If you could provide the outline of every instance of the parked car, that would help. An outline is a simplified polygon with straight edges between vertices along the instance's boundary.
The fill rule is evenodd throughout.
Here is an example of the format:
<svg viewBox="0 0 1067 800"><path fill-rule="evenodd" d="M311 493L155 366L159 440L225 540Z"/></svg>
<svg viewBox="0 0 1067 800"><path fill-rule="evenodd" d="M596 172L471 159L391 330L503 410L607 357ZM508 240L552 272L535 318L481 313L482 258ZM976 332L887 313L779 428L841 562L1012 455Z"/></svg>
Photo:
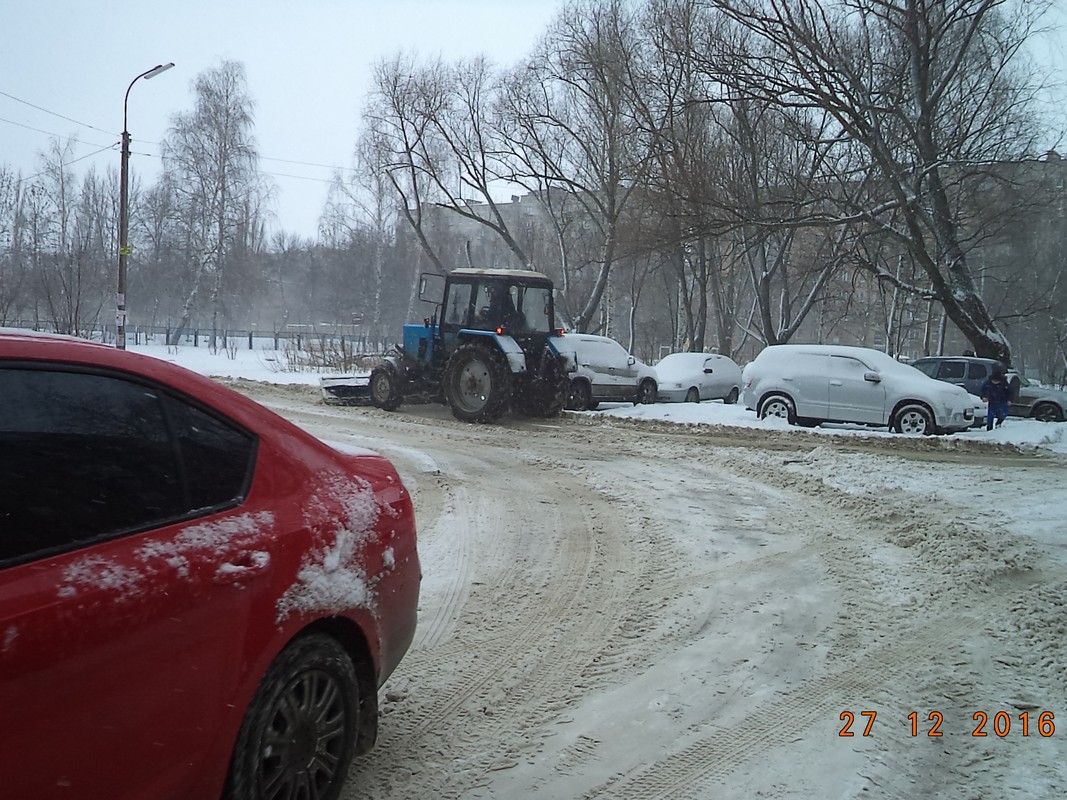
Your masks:
<svg viewBox="0 0 1067 800"><path fill-rule="evenodd" d="M167 362L72 338L0 330L0 753L0 785L10 798L235 798L337 796L353 755L367 750L376 739L378 687L400 662L414 635L420 579L412 501L393 466L376 452L336 450L235 391Z"/></svg>
<svg viewBox="0 0 1067 800"><path fill-rule="evenodd" d="M667 355L655 365L659 381L658 400L662 402L698 402L705 400L721 399L728 404L737 403L741 388L741 369L728 355L686 352Z"/></svg>
<svg viewBox="0 0 1067 800"><path fill-rule="evenodd" d="M1010 414L1017 416L1031 417L1043 421L1062 421L1067 418L1067 393L1042 387L1010 370L1005 374L1014 387L1014 398L1010 406ZM969 356L935 356L922 358L913 362L913 366L933 378L962 386L974 395L980 395L980 387L990 375L996 360Z"/></svg>
<svg viewBox="0 0 1067 800"><path fill-rule="evenodd" d="M563 341L556 347L562 352L574 352L578 370L571 377L571 385L566 408L572 410L594 410L600 402L627 402L648 404L656 401L657 377L656 371L633 356L618 342L608 337L581 333L567 333L561 337Z"/></svg>
<svg viewBox="0 0 1067 800"><path fill-rule="evenodd" d="M948 433L964 430L973 424L975 405L974 398L963 389L935 380L881 352L867 348L827 345L778 345L765 348L744 370L744 404L763 418L776 415L794 424L813 426L823 422L841 422L890 427L899 433L925 434Z"/></svg>

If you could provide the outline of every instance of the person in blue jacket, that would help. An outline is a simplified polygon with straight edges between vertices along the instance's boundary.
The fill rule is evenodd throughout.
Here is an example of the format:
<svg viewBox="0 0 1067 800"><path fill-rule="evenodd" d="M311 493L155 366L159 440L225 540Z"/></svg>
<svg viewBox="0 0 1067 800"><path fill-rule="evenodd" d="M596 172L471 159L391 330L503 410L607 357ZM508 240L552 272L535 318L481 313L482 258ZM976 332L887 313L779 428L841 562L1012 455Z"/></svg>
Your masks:
<svg viewBox="0 0 1067 800"><path fill-rule="evenodd" d="M994 423L999 427L1008 415L1012 396L1012 387L1006 379L1003 366L999 363L993 365L990 376L983 384L980 389L980 395L982 400L987 403L987 411L986 430L992 430Z"/></svg>

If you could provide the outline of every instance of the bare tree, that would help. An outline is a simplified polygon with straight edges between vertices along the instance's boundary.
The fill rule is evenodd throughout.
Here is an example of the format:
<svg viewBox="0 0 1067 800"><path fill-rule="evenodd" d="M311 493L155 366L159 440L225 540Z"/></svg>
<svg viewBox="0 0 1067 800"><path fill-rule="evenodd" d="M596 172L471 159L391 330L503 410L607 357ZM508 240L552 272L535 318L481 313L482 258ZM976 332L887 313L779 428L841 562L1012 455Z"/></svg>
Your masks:
<svg viewBox="0 0 1067 800"><path fill-rule="evenodd" d="M659 212L659 223L652 233L651 245L665 254L665 264L673 271L675 283L670 294L679 297L678 312L671 318L684 320L683 328L672 333L672 345L699 352L705 348L710 298L716 302L717 346L730 353L732 326L723 323L727 317L725 305L725 283L720 280L719 251L712 238L723 225L712 198L721 156L711 119L712 107L705 101L712 90L695 56L700 40L709 35L710 18L697 0L650 0L644 8L643 27L647 42L633 91L641 124L651 134L653 162L649 174L648 214Z"/></svg>
<svg viewBox="0 0 1067 800"><path fill-rule="evenodd" d="M635 60L641 47L637 14L619 0L575 0L562 9L525 68L516 69L508 78L501 117L513 171L505 177L533 192L554 219L561 247L568 247L567 232L589 225L587 237L596 249L578 263L569 257L563 260L563 305L573 310L573 324L583 331L595 317L613 269L621 255L620 242L625 225L639 220L639 211L630 205L645 192L651 161L650 135L638 112L635 95ZM588 269L593 273L576 298L580 274Z"/></svg>
<svg viewBox="0 0 1067 800"><path fill-rule="evenodd" d="M13 321L24 300L27 270L24 262L26 227L24 208L23 184L19 176L7 167L0 167L0 324Z"/></svg>
<svg viewBox="0 0 1067 800"><path fill-rule="evenodd" d="M59 332L85 336L98 324L110 268L105 259L112 238L105 234L108 199L104 188L92 169L80 183L70 166L76 142L52 140L49 150L41 156L41 168L34 179L26 206L28 243L32 253L31 265L37 300L44 308L48 321Z"/></svg>
<svg viewBox="0 0 1067 800"><path fill-rule="evenodd" d="M813 109L828 114L836 124L837 146L856 158L853 175L836 175L841 183L869 176L872 193L863 203L841 208L847 218L863 221L906 248L925 273L932 294L979 354L1010 361L1010 344L992 318L974 282L962 238L960 197L952 188L965 176L997 160L1020 158L1033 148L1034 135L1026 115L1035 91L1013 66L1044 4L1002 0L843 0L829 4L820 0L713 0L713 5L756 36L763 46L754 53L725 53L724 81L739 93L786 107Z"/></svg>
<svg viewBox="0 0 1067 800"><path fill-rule="evenodd" d="M203 306L202 293L207 292L206 304L212 315L212 331L218 330L224 283L237 253L262 244L262 203L268 190L258 170L258 155L252 135L254 103L247 92L243 65L226 60L216 67L202 72L193 83L197 101L193 111L176 115L163 143L164 168L175 191L187 259L186 294L175 338L181 335L194 313Z"/></svg>
<svg viewBox="0 0 1067 800"><path fill-rule="evenodd" d="M349 250L369 244L371 248L369 291L365 293L362 308L352 310L360 316L364 332L374 341L383 340L383 291L385 280L387 250L395 243L396 225L399 217L397 194L393 188L387 167L383 160L387 154L384 148L378 146L372 132L368 130L360 137L355 156L355 168L348 175L336 174L320 224L320 237L327 246L340 250Z"/></svg>
<svg viewBox="0 0 1067 800"><path fill-rule="evenodd" d="M444 102L445 86L444 66L439 63L428 66L421 66L413 55L399 55L376 63L374 70L374 87L364 107L365 128L360 138L359 150L367 155L365 163L380 171L396 194L398 210L415 237L422 252L430 259L433 268L442 273L447 271L430 240L428 213L440 199L438 175L447 172L447 153L434 135L433 118L438 115Z"/></svg>

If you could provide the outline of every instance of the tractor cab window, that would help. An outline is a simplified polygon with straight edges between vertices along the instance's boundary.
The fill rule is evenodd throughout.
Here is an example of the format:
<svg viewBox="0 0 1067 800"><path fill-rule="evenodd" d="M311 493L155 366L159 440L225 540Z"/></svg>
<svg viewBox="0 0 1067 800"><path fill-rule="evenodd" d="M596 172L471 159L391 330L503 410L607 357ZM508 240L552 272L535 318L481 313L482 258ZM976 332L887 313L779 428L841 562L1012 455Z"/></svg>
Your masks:
<svg viewBox="0 0 1067 800"><path fill-rule="evenodd" d="M502 328L513 334L537 332L544 333L551 331L551 288L498 281L488 281L469 285L453 284L445 312L445 323L466 324L478 329L487 330ZM468 305L473 309L473 316L468 320L463 314Z"/></svg>
<svg viewBox="0 0 1067 800"><path fill-rule="evenodd" d="M547 332L552 328L551 311L551 289L544 287L527 287L517 286L517 308L522 318L524 329L530 331Z"/></svg>
<svg viewBox="0 0 1067 800"><path fill-rule="evenodd" d="M451 287L446 303L444 322L450 324L465 325L467 322L472 288L472 284L454 283Z"/></svg>
<svg viewBox="0 0 1067 800"><path fill-rule="evenodd" d="M519 309L520 287L497 282L479 284L475 300L476 322L480 328L491 328L503 327L518 332L524 329L524 319Z"/></svg>

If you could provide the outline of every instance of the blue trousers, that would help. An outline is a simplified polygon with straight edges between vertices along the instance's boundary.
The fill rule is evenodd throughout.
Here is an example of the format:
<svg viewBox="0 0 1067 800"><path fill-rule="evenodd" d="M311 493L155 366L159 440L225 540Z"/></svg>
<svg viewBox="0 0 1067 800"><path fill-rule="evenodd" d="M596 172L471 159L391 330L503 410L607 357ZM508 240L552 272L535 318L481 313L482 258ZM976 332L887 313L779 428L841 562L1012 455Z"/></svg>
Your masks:
<svg viewBox="0 0 1067 800"><path fill-rule="evenodd" d="M1000 403L990 402L989 401L987 411L986 430L992 430L995 419L998 426L1002 423L1009 413L1009 402L1004 402Z"/></svg>

